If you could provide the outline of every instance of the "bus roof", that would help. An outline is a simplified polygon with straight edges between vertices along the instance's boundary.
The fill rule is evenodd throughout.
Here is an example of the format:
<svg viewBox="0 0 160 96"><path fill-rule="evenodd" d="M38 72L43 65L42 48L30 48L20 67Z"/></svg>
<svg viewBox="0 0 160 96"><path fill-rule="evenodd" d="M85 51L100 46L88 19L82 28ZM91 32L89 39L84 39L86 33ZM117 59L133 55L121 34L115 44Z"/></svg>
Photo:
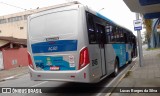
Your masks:
<svg viewBox="0 0 160 96"><path fill-rule="evenodd" d="M83 6L87 7L87 9L92 13L93 11L95 15L107 21L112 24L117 25L115 26L121 27L131 32L132 32L132 31L116 23L110 19L95 11L90 8L86 5L83 5L82 3ZM49 8L50 9L42 10L44 11L52 9L54 9L62 7L71 6L76 4L82 4L80 2L76 1L72 1L74 2L71 2L60 4L54 6ZM39 11L38 13L42 12L43 11Z"/></svg>
<svg viewBox="0 0 160 96"><path fill-rule="evenodd" d="M131 32L133 32L131 30L127 29L127 28L120 25L116 23L110 19L97 12L96 11L96 15L101 18L109 22L110 23L111 23L117 26L125 29Z"/></svg>

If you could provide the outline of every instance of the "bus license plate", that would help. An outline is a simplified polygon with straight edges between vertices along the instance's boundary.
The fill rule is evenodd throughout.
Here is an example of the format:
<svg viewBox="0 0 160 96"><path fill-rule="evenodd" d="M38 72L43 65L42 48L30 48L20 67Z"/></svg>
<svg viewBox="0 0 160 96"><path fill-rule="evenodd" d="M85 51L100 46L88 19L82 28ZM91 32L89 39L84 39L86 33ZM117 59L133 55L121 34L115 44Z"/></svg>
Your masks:
<svg viewBox="0 0 160 96"><path fill-rule="evenodd" d="M51 69L49 70L56 71L57 71L61 68L58 66L53 66L49 68Z"/></svg>

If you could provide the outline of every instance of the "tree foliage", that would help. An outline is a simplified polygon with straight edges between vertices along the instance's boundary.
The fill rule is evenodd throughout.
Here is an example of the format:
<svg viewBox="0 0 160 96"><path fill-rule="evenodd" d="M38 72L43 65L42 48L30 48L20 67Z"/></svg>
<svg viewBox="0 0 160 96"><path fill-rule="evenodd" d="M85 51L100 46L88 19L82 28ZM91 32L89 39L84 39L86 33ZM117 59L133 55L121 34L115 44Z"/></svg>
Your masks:
<svg viewBox="0 0 160 96"><path fill-rule="evenodd" d="M145 26L146 30L145 37L148 41L150 39L152 30L152 19L144 19L144 24L146 27Z"/></svg>

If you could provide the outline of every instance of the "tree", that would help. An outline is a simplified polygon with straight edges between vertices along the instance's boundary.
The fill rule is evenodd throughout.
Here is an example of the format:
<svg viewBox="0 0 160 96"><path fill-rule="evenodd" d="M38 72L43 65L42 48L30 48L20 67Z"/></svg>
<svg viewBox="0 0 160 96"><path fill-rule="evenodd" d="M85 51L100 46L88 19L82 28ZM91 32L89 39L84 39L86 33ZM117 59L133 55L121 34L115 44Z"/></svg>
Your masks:
<svg viewBox="0 0 160 96"><path fill-rule="evenodd" d="M145 19L143 18L144 23L146 30L145 37L148 43L148 48L150 48L150 43L149 45L151 36L152 28L152 19Z"/></svg>

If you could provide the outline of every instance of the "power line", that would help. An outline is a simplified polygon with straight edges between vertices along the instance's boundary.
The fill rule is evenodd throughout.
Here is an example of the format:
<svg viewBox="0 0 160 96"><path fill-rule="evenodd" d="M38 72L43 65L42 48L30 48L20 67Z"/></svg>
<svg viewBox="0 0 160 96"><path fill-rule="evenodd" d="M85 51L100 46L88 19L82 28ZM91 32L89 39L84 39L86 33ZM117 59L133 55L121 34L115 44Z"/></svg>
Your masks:
<svg viewBox="0 0 160 96"><path fill-rule="evenodd" d="M28 10L27 9L17 6L6 3L2 2L0 2L2 4L3 4L13 7L24 10Z"/></svg>

